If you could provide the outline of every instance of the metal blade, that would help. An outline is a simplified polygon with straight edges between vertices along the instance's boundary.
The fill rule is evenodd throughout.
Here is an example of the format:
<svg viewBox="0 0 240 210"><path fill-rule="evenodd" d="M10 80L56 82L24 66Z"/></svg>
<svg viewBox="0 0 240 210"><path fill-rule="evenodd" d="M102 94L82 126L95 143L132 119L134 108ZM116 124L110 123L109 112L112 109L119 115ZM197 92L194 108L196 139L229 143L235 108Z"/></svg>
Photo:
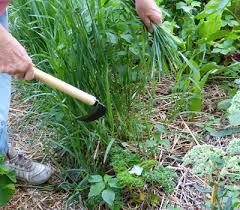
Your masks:
<svg viewBox="0 0 240 210"><path fill-rule="evenodd" d="M104 105L98 101L96 101L96 103L94 105L95 108L94 109L91 113L85 116L81 117L80 118L81 121L90 122L90 121L94 121L100 118L105 115L106 111L107 110L105 105Z"/></svg>

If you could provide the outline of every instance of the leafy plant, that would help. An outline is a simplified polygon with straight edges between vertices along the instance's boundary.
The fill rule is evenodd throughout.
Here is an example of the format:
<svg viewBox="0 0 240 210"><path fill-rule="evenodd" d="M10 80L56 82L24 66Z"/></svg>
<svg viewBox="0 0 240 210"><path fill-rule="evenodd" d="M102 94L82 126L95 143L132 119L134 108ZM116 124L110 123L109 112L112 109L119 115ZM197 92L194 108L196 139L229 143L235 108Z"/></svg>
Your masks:
<svg viewBox="0 0 240 210"><path fill-rule="evenodd" d="M0 206L2 206L6 205L14 194L15 193L15 189L16 177L15 172L10 170L5 166L4 165L4 160L3 156L0 155Z"/></svg>
<svg viewBox="0 0 240 210"><path fill-rule="evenodd" d="M202 145L196 146L190 151L186 154L183 160L184 165L192 165L193 173L199 176L207 176L209 180L210 186L212 187L211 200L211 208L214 209L218 206L221 210L225 204L228 208L232 209L235 205L239 206L240 199L234 197L228 197L232 194L240 193L236 187L235 189L230 187L232 185L237 184L240 178L240 169L239 165L240 161L240 139L233 139L229 145L226 151L225 151L212 145ZM228 203L223 204L225 200L226 202L226 197L231 200L230 204Z"/></svg>
<svg viewBox="0 0 240 210"><path fill-rule="evenodd" d="M104 177L103 177L99 175L93 175L89 177L88 181L91 185L89 195L88 193L88 198L89 200L94 199L101 197L102 200L111 208L115 207L114 206L114 202L116 198L116 192L119 191L120 187L117 182L117 179L112 177L113 176L104 175Z"/></svg>
<svg viewBox="0 0 240 210"><path fill-rule="evenodd" d="M239 68L239 63L229 63L228 59L224 60L223 55L226 55L226 58L231 57L236 57L234 53L238 52L238 31L236 21L236 17L231 15L228 9L230 5L231 1L215 1L211 0L207 4L197 1L181 1L176 4L176 10L172 9L174 14L178 16L179 21L170 25L174 28L175 34L179 35L186 42L186 52L184 52L184 61L187 65L183 66L178 70L176 80L175 91L180 94L183 93L180 98L188 98L188 102L186 105L186 100L180 100L177 104L175 108L177 108L176 112L183 108L190 111L198 112L202 111L203 90L209 78L214 78L215 75L230 74L237 73L238 71L237 64ZM183 105L179 106L182 102Z"/></svg>

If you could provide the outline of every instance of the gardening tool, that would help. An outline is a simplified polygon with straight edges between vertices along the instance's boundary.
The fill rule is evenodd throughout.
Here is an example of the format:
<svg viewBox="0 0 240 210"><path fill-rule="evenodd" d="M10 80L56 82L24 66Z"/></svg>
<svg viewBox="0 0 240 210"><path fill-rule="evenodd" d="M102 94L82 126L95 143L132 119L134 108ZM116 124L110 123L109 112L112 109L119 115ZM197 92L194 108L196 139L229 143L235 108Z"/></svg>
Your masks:
<svg viewBox="0 0 240 210"><path fill-rule="evenodd" d="M80 118L81 121L93 121L105 115L106 111L106 106L101 103L93 96L73 86L54 77L36 68L34 68L34 78L44 83L49 86L65 93L70 96L71 96L88 105L92 106L96 107L95 108L92 112L87 115Z"/></svg>

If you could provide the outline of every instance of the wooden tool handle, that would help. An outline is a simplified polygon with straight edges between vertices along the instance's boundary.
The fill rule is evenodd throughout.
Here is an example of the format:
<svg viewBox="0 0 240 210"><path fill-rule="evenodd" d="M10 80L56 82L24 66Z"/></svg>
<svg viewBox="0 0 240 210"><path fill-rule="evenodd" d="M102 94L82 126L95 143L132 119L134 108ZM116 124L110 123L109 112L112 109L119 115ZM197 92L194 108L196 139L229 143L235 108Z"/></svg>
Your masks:
<svg viewBox="0 0 240 210"><path fill-rule="evenodd" d="M97 101L95 97L87 93L82 91L75 87L52 76L36 68L34 68L34 75L35 79L36 79L43 82L44 83L49 86L65 93L68 95L73 97L86 104L90 105L94 105L96 102Z"/></svg>

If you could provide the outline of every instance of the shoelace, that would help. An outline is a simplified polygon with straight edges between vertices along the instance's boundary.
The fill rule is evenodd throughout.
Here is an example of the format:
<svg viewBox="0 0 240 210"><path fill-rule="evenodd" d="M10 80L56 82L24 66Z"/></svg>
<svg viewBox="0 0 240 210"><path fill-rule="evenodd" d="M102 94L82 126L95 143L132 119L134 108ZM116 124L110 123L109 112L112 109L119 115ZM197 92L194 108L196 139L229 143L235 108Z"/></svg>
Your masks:
<svg viewBox="0 0 240 210"><path fill-rule="evenodd" d="M14 164L20 166L22 168L30 168L32 166L31 161L30 159L26 158L23 152L17 151L17 155L16 153L15 157L11 158L9 161L10 164Z"/></svg>

